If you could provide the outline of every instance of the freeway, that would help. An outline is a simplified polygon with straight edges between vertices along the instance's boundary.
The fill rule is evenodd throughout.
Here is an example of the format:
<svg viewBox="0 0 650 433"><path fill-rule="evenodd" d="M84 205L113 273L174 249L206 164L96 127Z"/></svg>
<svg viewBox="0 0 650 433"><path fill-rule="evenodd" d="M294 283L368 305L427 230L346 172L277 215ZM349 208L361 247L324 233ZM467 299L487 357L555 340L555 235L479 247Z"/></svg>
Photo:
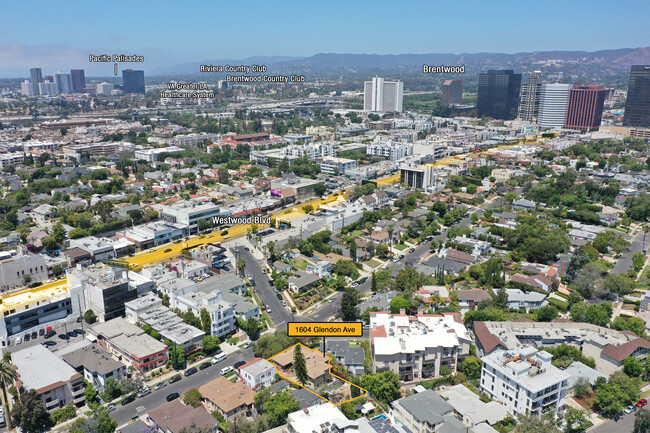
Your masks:
<svg viewBox="0 0 650 433"><path fill-rule="evenodd" d="M227 359L204 370L200 370L196 373L188 377L182 377L182 380L173 384L169 384L163 388L158 390L152 390L151 394L137 399L133 402L126 405L116 404L116 409L109 415L118 422L119 427L130 421L134 415L140 416L155 408L167 403L166 397L173 392L178 392L181 396L190 389L199 387L202 385L220 377L219 370L227 366L231 366L239 361L243 361L248 362L254 358L253 349L250 348L245 350L241 350L229 355Z"/></svg>

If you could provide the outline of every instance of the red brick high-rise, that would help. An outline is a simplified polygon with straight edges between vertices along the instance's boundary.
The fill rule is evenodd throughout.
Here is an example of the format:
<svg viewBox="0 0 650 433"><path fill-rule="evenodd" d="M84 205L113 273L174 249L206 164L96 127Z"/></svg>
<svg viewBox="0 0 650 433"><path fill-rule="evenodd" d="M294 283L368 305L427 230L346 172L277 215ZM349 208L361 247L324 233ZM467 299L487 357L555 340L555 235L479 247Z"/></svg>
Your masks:
<svg viewBox="0 0 650 433"><path fill-rule="evenodd" d="M606 93L605 87L599 86L579 86L575 85L570 91L565 128L579 130L589 130L598 129L601 123L603 109Z"/></svg>

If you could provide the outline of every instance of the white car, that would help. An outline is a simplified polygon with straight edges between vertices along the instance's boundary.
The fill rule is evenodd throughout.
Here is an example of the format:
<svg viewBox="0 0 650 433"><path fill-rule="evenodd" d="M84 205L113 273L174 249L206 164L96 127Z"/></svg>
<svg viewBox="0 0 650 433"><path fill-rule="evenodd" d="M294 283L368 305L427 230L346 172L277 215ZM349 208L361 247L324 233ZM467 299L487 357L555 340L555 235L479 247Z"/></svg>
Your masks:
<svg viewBox="0 0 650 433"><path fill-rule="evenodd" d="M150 253L155 252L155 248L151 248L146 251Z"/></svg>
<svg viewBox="0 0 650 433"><path fill-rule="evenodd" d="M227 366L229 367L225 367L220 370L220 373L223 377L234 370L232 366Z"/></svg>
<svg viewBox="0 0 650 433"><path fill-rule="evenodd" d="M351 287L354 288L358 287L358 283L356 282L355 282L351 284Z"/></svg>
<svg viewBox="0 0 650 433"><path fill-rule="evenodd" d="M263 268L262 271L263 274L266 274L267 273L266 269Z"/></svg>
<svg viewBox="0 0 650 433"><path fill-rule="evenodd" d="M634 411L635 410L635 406L634 405L630 405L623 411L628 414Z"/></svg>

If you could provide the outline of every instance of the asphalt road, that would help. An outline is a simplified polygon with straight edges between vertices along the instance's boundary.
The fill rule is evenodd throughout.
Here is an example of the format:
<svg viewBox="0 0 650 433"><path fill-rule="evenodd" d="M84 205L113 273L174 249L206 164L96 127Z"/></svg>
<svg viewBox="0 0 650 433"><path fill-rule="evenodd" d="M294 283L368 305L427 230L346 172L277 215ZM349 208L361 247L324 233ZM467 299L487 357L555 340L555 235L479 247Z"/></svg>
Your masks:
<svg viewBox="0 0 650 433"><path fill-rule="evenodd" d="M122 426L133 418L134 415L142 415L153 409L167 403L166 397L173 392L178 392L182 398L184 393L193 388L198 387L215 379L221 377L219 371L226 366L232 366L239 361L244 361L248 362L254 358L253 349L251 348L244 350L240 350L228 356L227 359L208 368L188 377L183 376L183 372L179 372L182 376L182 380L173 384L169 384L163 388L158 390L152 390L151 394L138 399L124 406L118 403L115 410L110 413L110 417L118 422L118 426Z"/></svg>
<svg viewBox="0 0 650 433"><path fill-rule="evenodd" d="M631 239L627 239L631 244L628 250L623 253L614 266L611 273L625 273L632 268L632 257L634 253L639 252L643 252L643 240L644 234L642 229L638 234ZM650 235L646 233L646 244L650 239Z"/></svg>
<svg viewBox="0 0 650 433"><path fill-rule="evenodd" d="M635 411L629 414L625 414L620 418L616 421L610 420L594 428L586 430L591 433L610 433L614 432L619 433L631 433L633 432L635 417Z"/></svg>
<svg viewBox="0 0 650 433"><path fill-rule="evenodd" d="M244 259L246 262L245 273L253 278L255 282L255 292L263 303L272 310L269 315L274 324L277 329L282 329L286 328L286 323L293 320L291 311L284 307L281 303L269 282L269 275L262 272L262 264L254 258L250 251L246 251L243 245L232 249L235 256Z"/></svg>

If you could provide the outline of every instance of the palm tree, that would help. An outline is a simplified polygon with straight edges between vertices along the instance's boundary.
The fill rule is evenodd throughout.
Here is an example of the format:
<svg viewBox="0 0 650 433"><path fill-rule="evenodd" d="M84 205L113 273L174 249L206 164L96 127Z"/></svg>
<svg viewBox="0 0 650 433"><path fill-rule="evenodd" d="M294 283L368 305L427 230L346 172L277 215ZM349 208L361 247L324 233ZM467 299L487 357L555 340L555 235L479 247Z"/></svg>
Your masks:
<svg viewBox="0 0 650 433"><path fill-rule="evenodd" d="M393 242L393 237L394 227L392 224L387 227L387 231L389 235L390 245L390 247L389 254L391 258L393 254L392 252Z"/></svg>
<svg viewBox="0 0 650 433"><path fill-rule="evenodd" d="M241 274L243 277L246 264L246 263L245 259L238 259L236 263L236 266L238 270Z"/></svg>
<svg viewBox="0 0 650 433"><path fill-rule="evenodd" d="M8 405L7 389L12 386L16 378L16 373L11 363L3 359L0 363L0 386L2 397L2 403L6 417L8 429L12 429L11 417Z"/></svg>

